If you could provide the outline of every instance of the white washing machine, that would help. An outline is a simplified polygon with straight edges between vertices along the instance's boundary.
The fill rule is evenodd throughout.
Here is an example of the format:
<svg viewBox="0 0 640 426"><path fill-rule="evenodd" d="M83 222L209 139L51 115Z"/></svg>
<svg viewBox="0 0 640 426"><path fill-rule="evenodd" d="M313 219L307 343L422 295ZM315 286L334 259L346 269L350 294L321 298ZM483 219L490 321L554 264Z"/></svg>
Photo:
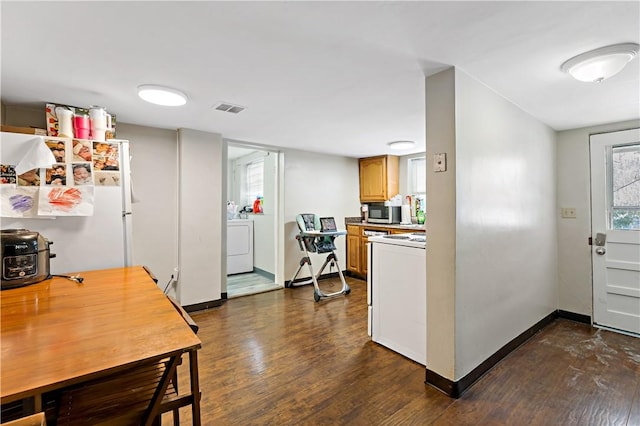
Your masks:
<svg viewBox="0 0 640 426"><path fill-rule="evenodd" d="M234 219L227 221L227 274L235 274L249 272L253 272L254 264L254 256L253 252L254 242L254 222L250 219Z"/></svg>

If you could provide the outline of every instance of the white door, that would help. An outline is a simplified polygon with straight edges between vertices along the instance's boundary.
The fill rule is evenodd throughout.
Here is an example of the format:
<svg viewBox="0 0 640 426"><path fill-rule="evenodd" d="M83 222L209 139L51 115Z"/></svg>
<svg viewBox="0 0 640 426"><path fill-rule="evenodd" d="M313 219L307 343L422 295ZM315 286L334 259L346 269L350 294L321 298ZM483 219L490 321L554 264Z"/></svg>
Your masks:
<svg viewBox="0 0 640 426"><path fill-rule="evenodd" d="M640 335L640 128L624 131L594 135L590 139L591 158L592 248L594 325Z"/></svg>

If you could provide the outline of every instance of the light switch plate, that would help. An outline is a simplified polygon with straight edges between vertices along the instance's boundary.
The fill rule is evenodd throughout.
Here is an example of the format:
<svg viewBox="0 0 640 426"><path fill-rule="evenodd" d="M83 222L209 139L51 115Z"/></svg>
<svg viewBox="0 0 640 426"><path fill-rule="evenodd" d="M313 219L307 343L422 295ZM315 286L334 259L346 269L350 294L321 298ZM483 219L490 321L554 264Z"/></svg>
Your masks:
<svg viewBox="0 0 640 426"><path fill-rule="evenodd" d="M577 217L576 212L576 208L572 207L561 208L561 217L564 218L575 218Z"/></svg>
<svg viewBox="0 0 640 426"><path fill-rule="evenodd" d="M434 171L437 172L442 172L446 171L446 153L438 153L433 155L433 161Z"/></svg>

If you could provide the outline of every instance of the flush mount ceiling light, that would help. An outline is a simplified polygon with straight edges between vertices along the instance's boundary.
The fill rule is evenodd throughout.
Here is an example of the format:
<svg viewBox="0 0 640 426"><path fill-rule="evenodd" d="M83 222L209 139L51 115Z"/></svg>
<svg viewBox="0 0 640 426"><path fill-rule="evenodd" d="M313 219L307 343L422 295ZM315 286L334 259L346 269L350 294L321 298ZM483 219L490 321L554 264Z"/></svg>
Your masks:
<svg viewBox="0 0 640 426"><path fill-rule="evenodd" d="M165 106L180 106L186 104L187 98L185 94L178 90L166 87L155 85L142 85L138 87L138 96L145 101L155 104Z"/></svg>
<svg viewBox="0 0 640 426"><path fill-rule="evenodd" d="M392 149L397 150L401 150L413 148L416 145L414 141L393 141L386 144Z"/></svg>
<svg viewBox="0 0 640 426"><path fill-rule="evenodd" d="M572 58L563 63L561 67L562 71L568 73L578 80L585 82L594 82L598 83L619 73L638 53L639 45L635 43L625 43L600 48L583 53Z"/></svg>

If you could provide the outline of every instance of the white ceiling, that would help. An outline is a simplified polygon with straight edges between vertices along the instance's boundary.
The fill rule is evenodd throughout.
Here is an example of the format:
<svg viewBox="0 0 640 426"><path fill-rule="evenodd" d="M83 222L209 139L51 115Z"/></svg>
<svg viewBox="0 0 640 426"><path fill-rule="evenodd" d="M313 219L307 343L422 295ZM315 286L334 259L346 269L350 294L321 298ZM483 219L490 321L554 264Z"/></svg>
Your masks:
<svg viewBox="0 0 640 426"><path fill-rule="evenodd" d="M43 107L48 102L79 106L104 105L121 122L169 129L188 128L221 134L228 139L357 157L390 153L385 143L395 140L416 140L418 148L401 154L425 150L425 77L453 65L472 76L552 128L560 130L640 118L640 70L637 58L620 74L600 84L579 83L560 71L561 63L579 53L615 43L640 42L640 2L579 1L559 2L429 2L150 2L1 2L1 97L4 104ZM190 97L184 107L158 107L136 98L136 86L147 83L179 88ZM211 109L222 101L245 106L246 110L236 115Z"/></svg>

